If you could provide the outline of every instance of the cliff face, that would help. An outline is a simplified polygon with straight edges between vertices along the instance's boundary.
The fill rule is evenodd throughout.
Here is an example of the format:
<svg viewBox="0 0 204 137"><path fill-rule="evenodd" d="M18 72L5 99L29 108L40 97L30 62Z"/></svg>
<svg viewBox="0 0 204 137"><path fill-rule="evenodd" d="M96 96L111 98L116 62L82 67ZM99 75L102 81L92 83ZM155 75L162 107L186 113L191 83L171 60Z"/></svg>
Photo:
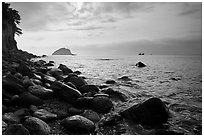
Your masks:
<svg viewBox="0 0 204 137"><path fill-rule="evenodd" d="M3 21L2 19L2 50L3 54L8 54L9 52L9 51L13 50L17 50L17 45L16 41L14 37L15 37L15 32L12 26L13 25L9 23L8 20L4 19Z"/></svg>

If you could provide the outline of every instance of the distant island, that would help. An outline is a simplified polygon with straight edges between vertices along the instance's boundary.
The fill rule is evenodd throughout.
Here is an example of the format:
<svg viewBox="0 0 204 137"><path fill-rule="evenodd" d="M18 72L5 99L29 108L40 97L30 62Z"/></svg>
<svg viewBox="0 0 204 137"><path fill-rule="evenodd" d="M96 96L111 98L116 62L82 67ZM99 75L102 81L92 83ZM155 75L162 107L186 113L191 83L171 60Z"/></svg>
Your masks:
<svg viewBox="0 0 204 137"><path fill-rule="evenodd" d="M70 49L62 48L61 48L57 50L53 53L51 54L54 55L77 55L72 53L71 53Z"/></svg>

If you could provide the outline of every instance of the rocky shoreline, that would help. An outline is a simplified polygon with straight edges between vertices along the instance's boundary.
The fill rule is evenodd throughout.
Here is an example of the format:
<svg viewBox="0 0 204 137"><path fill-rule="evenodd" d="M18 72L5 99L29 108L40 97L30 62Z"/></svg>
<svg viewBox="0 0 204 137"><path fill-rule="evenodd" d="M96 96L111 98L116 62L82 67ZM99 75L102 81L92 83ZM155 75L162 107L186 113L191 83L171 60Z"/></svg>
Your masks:
<svg viewBox="0 0 204 137"><path fill-rule="evenodd" d="M2 128L3 134L8 135L16 134L17 135L28 135L26 134L37 135L50 134L61 135L72 134L77 135L81 134L84 135L88 134L97 135L115 135L128 134L127 123L131 123L134 125L140 125L145 127L157 129L149 134L184 134L179 132L171 131L168 128L168 118L170 117L168 107L158 98L151 98L144 102L139 104L136 104L131 107L115 111L117 107L114 102L119 102L123 103L128 101L126 95L109 87L108 85L115 84L115 80L110 80L106 81L106 85L94 85L87 82L85 77L80 76L81 72L72 70L65 65L60 64L58 68L55 68L54 61L47 62L41 59L34 61L30 61L31 57L37 57L33 55L26 56L21 53L17 59L13 58L11 59L3 60L2 95L3 93L2 120ZM122 80L128 80L127 76L122 77L118 79ZM136 134L147 134L142 132Z"/></svg>

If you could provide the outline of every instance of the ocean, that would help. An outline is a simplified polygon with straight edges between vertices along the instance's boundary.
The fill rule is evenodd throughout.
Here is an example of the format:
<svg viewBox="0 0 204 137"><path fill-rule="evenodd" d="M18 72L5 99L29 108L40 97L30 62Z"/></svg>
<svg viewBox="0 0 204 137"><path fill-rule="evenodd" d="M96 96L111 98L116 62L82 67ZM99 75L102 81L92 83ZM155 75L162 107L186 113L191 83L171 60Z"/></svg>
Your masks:
<svg viewBox="0 0 204 137"><path fill-rule="evenodd" d="M109 85L109 87L119 91L125 94L128 98L128 102L115 102L115 111L118 112L124 109L133 105L144 101L152 97L157 97L164 101L169 108L171 113L171 117L168 122L169 129L187 134L202 134L202 64L202 56L180 56L152 55L130 56L66 56L57 55L53 56L49 56L42 59L47 61L51 61L51 60L55 62L55 67L58 67L60 63L66 65L74 71L79 71L83 73L81 75L85 77L88 84L105 85L106 80L115 80L117 84ZM131 126L127 125L129 128L127 134L148 134L151 130L142 129L137 126ZM146 67L142 68L138 68L135 64L140 61L147 65ZM128 76L129 80L128 81L118 80L123 76Z"/></svg>

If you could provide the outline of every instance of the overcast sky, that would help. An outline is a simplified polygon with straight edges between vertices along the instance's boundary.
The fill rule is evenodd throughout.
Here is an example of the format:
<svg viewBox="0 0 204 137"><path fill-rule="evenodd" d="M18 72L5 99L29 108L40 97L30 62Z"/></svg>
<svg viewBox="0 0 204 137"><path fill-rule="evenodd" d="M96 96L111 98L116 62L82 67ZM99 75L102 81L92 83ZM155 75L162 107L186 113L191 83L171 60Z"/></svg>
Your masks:
<svg viewBox="0 0 204 137"><path fill-rule="evenodd" d="M112 3L108 2L104 3L69 3L59 2L60 3L39 2L29 3L22 2L10 3L12 7L19 11L22 19L19 27L23 29L23 33L20 37L16 36L19 48L33 53L39 55L45 54L50 55L56 50L62 47L70 48L73 53L80 55L136 55L141 52L148 54L198 55L202 55L202 7L201 3L150 3L138 3L140 2L128 3L125 2L121 3L116 2Z"/></svg>

